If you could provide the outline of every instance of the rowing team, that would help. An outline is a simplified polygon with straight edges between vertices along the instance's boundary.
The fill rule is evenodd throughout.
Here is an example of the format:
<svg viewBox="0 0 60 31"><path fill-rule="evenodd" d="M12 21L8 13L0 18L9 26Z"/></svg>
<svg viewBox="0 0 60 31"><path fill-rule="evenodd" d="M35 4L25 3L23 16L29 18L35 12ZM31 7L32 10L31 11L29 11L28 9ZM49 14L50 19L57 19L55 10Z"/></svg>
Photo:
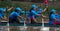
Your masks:
<svg viewBox="0 0 60 31"><path fill-rule="evenodd" d="M37 6L34 4L32 4L31 7L32 8L27 11L25 6L23 11L20 7L12 8L14 7L8 8L9 7L5 8L0 8L0 20L4 19L2 20L8 20L9 17L9 22L12 23L19 23L21 22L17 19L20 18L21 19L22 17L22 21L24 19L28 20L25 22L30 23L38 23L36 19L37 18L40 16L46 17L48 16L44 16L43 13L44 12L47 10L48 6L47 6L43 9L42 7L38 6ZM49 24L55 24L53 23L59 24L60 22L59 23L60 16L58 12L56 11L58 10L53 9L50 11L49 20ZM21 16L22 14L26 15L26 18L25 18ZM8 17L6 15L8 14L8 10L10 13ZM11 12L10 12L13 8L14 10Z"/></svg>

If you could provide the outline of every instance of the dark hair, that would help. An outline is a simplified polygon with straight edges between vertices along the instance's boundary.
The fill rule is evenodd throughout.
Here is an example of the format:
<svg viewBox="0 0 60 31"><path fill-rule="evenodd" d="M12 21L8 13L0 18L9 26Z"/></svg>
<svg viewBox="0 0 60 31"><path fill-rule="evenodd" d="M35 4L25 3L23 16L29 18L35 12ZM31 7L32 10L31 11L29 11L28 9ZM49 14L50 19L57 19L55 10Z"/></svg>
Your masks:
<svg viewBox="0 0 60 31"><path fill-rule="evenodd" d="M49 21L50 19L51 14L53 14L53 12L50 12L49 17Z"/></svg>
<svg viewBox="0 0 60 31"><path fill-rule="evenodd" d="M28 11L30 12L30 16L32 16L32 15L31 11L35 8L32 8Z"/></svg>
<svg viewBox="0 0 60 31"><path fill-rule="evenodd" d="M34 9L32 8L28 11L30 12Z"/></svg>

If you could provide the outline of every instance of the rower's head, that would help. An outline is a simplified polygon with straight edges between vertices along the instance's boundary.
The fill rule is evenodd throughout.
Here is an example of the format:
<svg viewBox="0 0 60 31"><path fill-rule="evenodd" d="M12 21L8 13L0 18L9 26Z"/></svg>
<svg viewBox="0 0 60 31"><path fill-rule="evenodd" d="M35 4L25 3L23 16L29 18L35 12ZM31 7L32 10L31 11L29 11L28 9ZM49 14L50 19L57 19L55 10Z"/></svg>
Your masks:
<svg viewBox="0 0 60 31"><path fill-rule="evenodd" d="M15 10L16 12L20 12L22 9L20 7L16 7Z"/></svg>

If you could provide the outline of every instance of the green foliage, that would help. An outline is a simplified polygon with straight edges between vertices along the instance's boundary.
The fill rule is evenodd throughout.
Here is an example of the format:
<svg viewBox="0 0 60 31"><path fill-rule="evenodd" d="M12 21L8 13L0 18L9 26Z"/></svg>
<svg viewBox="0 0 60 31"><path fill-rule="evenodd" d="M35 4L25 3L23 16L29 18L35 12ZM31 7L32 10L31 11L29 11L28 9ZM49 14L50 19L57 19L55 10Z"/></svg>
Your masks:
<svg viewBox="0 0 60 31"><path fill-rule="evenodd" d="M24 6L26 6L28 10L30 9L32 4L35 4L39 6L40 4L41 3L37 3L27 2L10 2L4 1L0 3L0 7L4 7L8 6L12 7L10 6L17 7L21 7L23 10ZM49 6L47 11L44 12L44 14L48 16L50 11L50 10L54 8L55 9L58 11L60 11L60 7ZM40 6L44 9L46 7L42 6ZM9 13L10 13L10 12L9 11Z"/></svg>

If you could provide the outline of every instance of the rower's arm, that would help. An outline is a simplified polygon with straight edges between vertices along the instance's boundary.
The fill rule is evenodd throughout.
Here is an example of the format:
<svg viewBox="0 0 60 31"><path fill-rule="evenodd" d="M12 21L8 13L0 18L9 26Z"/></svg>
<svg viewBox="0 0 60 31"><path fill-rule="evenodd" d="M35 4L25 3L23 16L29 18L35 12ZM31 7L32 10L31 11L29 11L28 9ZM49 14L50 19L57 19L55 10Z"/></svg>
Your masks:
<svg viewBox="0 0 60 31"><path fill-rule="evenodd" d="M54 18L55 21L60 20L55 18Z"/></svg>
<svg viewBox="0 0 60 31"><path fill-rule="evenodd" d="M12 7L6 10L9 11L14 8Z"/></svg>
<svg viewBox="0 0 60 31"><path fill-rule="evenodd" d="M46 16L42 14L43 17L48 17Z"/></svg>
<svg viewBox="0 0 60 31"><path fill-rule="evenodd" d="M21 16L19 16L19 18L23 18L24 20L27 19Z"/></svg>
<svg viewBox="0 0 60 31"><path fill-rule="evenodd" d="M47 10L48 6L45 6L47 7L43 10L41 11L44 12Z"/></svg>

